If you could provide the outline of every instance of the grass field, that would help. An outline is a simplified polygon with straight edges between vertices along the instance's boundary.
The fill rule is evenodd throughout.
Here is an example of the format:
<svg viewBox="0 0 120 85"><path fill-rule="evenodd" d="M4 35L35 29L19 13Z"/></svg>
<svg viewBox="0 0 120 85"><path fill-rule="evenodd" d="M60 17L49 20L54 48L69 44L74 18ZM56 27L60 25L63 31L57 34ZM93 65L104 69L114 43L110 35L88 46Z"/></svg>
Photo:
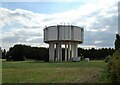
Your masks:
<svg viewBox="0 0 120 85"><path fill-rule="evenodd" d="M83 62L85 61L79 62L62 62L60 63L56 62L52 63L48 62L32 61L28 61L10 62L3 61L2 66L2 82L5 83L105 83L109 82L107 78L106 69L106 65L108 64L103 61L97 61Z"/></svg>

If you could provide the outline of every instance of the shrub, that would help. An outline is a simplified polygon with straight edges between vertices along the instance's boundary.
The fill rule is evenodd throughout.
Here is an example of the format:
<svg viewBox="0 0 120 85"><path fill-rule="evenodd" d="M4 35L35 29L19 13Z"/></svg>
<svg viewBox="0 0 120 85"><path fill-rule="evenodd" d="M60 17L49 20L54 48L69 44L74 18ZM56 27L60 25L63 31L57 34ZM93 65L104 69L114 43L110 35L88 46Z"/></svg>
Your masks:
<svg viewBox="0 0 120 85"><path fill-rule="evenodd" d="M109 77L110 78L112 83L120 83L120 50L116 52L113 54L113 57L112 55L108 63L108 67Z"/></svg>
<svg viewBox="0 0 120 85"><path fill-rule="evenodd" d="M108 62L110 60L111 56L110 55L105 58L105 62Z"/></svg>

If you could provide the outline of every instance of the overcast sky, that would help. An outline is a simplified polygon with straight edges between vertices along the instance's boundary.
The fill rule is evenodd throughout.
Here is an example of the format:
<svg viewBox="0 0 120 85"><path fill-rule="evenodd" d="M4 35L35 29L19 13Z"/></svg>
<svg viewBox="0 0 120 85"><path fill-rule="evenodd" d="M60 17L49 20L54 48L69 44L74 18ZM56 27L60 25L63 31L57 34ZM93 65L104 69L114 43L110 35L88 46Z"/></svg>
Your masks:
<svg viewBox="0 0 120 85"><path fill-rule="evenodd" d="M62 0L62 2L59 0L59 2L55 2L55 0L49 1L51 0L45 0L45 2L41 1L37 2L25 2L22 0L24 2L14 2L7 2L7 0L3 1L0 4L0 29L2 32L0 38L2 42L2 48L7 49L12 46L16 44L25 44L33 46L41 47L48 47L48 45L43 42L43 28L46 26L56 25L62 23L74 25L82 27L84 27L84 43L80 45L79 46L79 47L86 48L90 48L94 47L97 48L108 47L114 48L114 44L115 36L118 31L118 2L119 0L80 0L68 0L65 2Z"/></svg>

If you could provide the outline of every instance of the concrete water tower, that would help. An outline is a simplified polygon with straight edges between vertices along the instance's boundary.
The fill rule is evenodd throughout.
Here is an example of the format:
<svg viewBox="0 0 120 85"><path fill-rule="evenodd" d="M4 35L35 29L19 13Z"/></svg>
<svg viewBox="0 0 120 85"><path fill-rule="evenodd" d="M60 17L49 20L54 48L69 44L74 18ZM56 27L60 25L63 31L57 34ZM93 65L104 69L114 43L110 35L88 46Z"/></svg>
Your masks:
<svg viewBox="0 0 120 85"><path fill-rule="evenodd" d="M65 48L65 55L64 57L65 61L68 61L74 57L78 57L78 48L77 50L78 44L83 43L83 35L84 31L82 27L75 26L71 25L58 25L56 26L51 26L44 28L44 42L49 44L49 61L62 61L62 48L63 46L61 45L66 45L64 46Z"/></svg>

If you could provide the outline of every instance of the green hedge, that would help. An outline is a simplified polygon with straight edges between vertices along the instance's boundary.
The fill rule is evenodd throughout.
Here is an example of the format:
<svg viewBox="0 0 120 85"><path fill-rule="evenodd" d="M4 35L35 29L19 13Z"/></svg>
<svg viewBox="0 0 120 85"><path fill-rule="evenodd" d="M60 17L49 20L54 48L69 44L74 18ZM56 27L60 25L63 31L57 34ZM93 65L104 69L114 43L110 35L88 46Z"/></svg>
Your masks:
<svg viewBox="0 0 120 85"><path fill-rule="evenodd" d="M120 50L116 51L113 55L113 57L112 55L108 63L108 67L109 77L110 78L112 83L120 83Z"/></svg>

